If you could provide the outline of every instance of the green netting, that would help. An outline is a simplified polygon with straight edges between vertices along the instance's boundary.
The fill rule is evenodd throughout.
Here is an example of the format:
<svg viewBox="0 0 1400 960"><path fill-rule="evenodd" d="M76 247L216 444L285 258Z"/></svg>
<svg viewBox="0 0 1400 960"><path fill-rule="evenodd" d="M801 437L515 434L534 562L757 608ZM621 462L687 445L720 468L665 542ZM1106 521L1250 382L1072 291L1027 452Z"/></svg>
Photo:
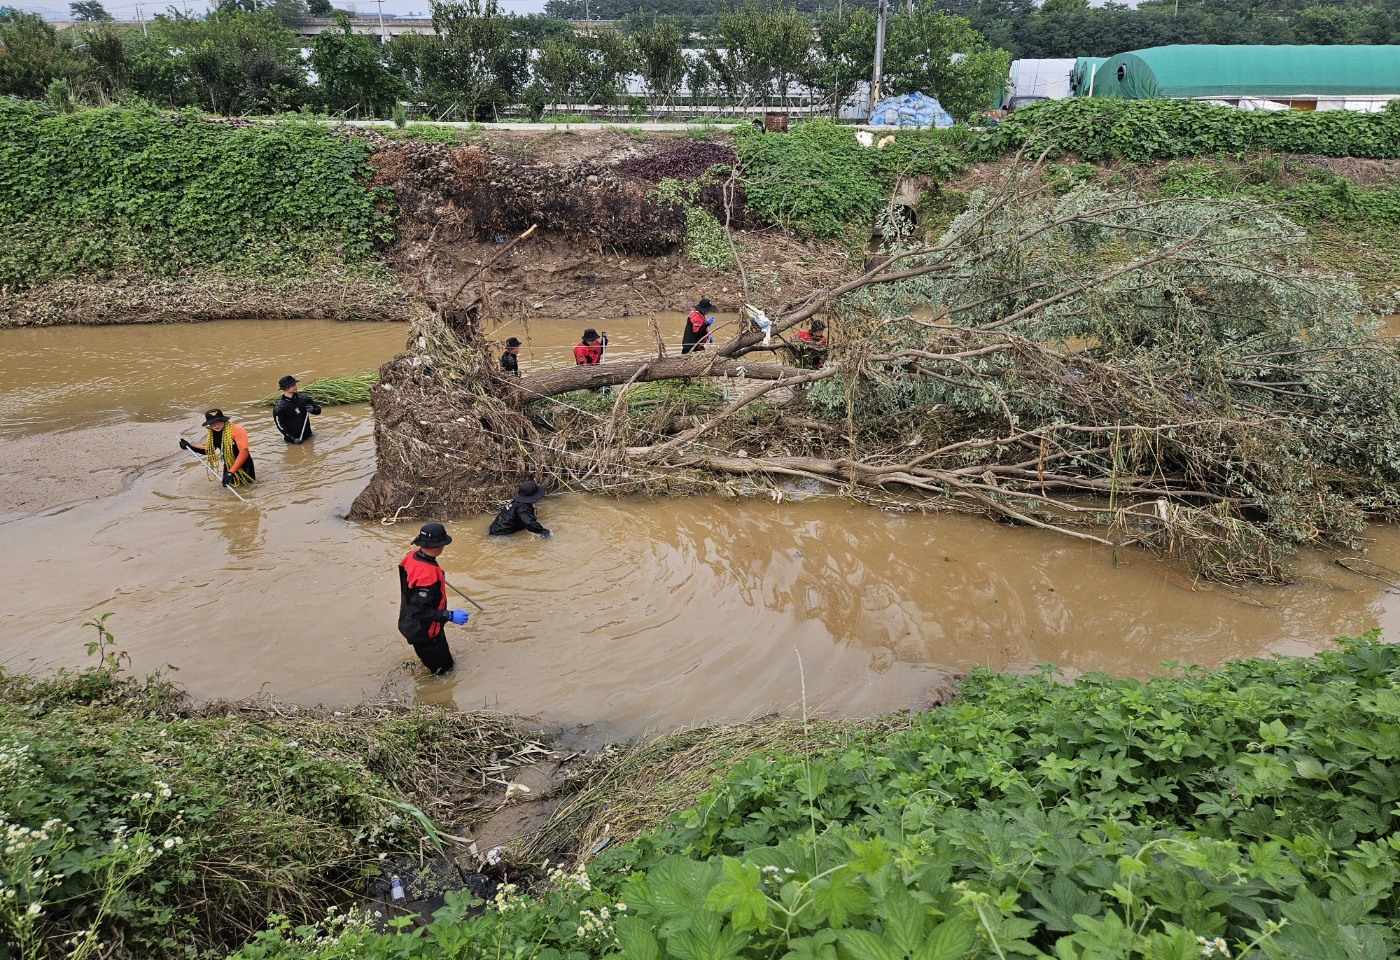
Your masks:
<svg viewBox="0 0 1400 960"><path fill-rule="evenodd" d="M1131 99L1252 96L1275 97L1318 95L1333 96L1400 95L1400 45L1174 45L1143 49L1109 58L1098 67L1093 83L1093 96ZM1087 75L1080 95L1088 95Z"/></svg>

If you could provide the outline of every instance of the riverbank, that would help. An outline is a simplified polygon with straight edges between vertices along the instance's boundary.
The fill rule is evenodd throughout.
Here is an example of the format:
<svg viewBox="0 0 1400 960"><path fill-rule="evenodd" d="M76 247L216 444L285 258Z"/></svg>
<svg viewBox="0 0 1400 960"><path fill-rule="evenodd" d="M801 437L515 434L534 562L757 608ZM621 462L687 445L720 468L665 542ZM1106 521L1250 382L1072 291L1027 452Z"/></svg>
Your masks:
<svg viewBox="0 0 1400 960"><path fill-rule="evenodd" d="M610 746L585 759L497 716L374 704L336 712L289 709L273 703L189 705L164 680L124 680L110 634L97 634L98 667L48 680L0 675L0 731L14 828L4 878L18 895L0 900L0 920L27 956L174 958L193 944L213 954L265 960L493 955L689 957L696 937L718 943L714 956L759 959L817 943L937 945L948 960L1005 952L1045 958L1092 946L1105 957L1226 955L1276 957L1389 956L1400 939L1395 923L1400 859L1390 843L1400 791L1381 771L1396 758L1394 686L1400 682L1400 651L1371 634L1310 659L1235 662L1211 673L1187 668L1144 684L1095 676L1064 686L1050 671L1017 678L979 670L950 692L951 706L870 722L824 725L795 719L684 731L638 747ZM526 829L486 851L488 825L508 821ZM404 878L407 906L395 905L390 874ZM1345 935L1365 948L1354 954L1327 949Z"/></svg>
<svg viewBox="0 0 1400 960"><path fill-rule="evenodd" d="M932 240L970 192L992 182L1007 162L963 131L897 135L932 172L911 176L834 156L824 161L831 185L776 187L770 174L747 170L724 200L718 179L673 207L655 200L658 182L695 182L713 163L732 164L739 131L724 127L552 129L417 124L406 131L297 121L269 124L114 109L51 117L36 105L5 106L5 156L49 178L19 177L11 193L12 250L0 259L0 325L210 320L231 317L409 320L430 304L479 299L495 317L618 317L688 310L703 295L733 306L743 302L778 304L855 276L880 249L869 230L892 188ZM1068 150L1041 170L1052 188L1090 182L1156 196L1241 196L1280 206L1305 224L1311 243L1306 264L1354 274L1378 312L1394 312L1400 287L1393 237L1400 214L1395 160L1270 153L1136 160L1105 156L1084 164L1072 150L1085 146L1071 136ZM111 137L148 159L138 166L184 171L176 180L106 169L98 145ZM809 236L812 209L859 199L834 232ZM718 237L697 233L686 204L708 215ZM743 269L735 269L719 225L728 221ZM531 240L500 256L504 243L536 223Z"/></svg>

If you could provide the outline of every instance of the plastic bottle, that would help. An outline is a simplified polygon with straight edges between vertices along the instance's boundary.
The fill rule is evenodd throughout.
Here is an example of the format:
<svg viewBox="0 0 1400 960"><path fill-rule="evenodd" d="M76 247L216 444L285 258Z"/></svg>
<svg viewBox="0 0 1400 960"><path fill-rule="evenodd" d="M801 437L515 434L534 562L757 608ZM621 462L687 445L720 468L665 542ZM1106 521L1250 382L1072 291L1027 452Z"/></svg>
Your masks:
<svg viewBox="0 0 1400 960"><path fill-rule="evenodd" d="M391 898L395 901L399 901L405 899L405 893L399 877L394 874L391 879Z"/></svg>

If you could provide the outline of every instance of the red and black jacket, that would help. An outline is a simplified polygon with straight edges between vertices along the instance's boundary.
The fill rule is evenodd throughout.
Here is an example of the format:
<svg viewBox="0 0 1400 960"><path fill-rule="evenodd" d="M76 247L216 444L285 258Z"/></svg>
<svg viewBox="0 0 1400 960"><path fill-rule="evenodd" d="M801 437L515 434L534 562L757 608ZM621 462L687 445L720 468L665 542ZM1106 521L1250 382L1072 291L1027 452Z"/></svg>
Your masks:
<svg viewBox="0 0 1400 960"><path fill-rule="evenodd" d="M430 643L442 639L443 625L449 618L446 608L445 575L435 559L415 550L404 556L398 567L401 589L401 605L398 626L400 633L411 643Z"/></svg>

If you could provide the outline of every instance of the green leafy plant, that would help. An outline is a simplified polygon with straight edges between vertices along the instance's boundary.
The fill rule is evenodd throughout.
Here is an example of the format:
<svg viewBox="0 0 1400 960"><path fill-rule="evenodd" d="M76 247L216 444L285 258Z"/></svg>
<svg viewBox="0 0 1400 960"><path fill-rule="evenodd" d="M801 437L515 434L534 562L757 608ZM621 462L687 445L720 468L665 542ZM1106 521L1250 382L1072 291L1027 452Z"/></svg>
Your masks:
<svg viewBox="0 0 1400 960"><path fill-rule="evenodd" d="M1390 956L1396 948L1400 842L1393 837L1400 780L1390 771L1400 753L1400 650L1371 634L1314 658L1241 661L1212 672L1168 663L1169 675L1144 682L1091 675L1067 686L1048 667L1021 678L977 670L950 706L909 717L905 729L747 759L660 830L598 856L587 869L555 870L527 896L506 886L477 918L459 898L425 927L396 934L269 928L239 955L243 960L487 956L648 960L863 960L1040 957L1080 960L1315 957L1332 960Z"/></svg>
<svg viewBox="0 0 1400 960"><path fill-rule="evenodd" d="M665 177L647 194L648 198L669 206L682 208L686 219L686 255L691 260L713 269L722 269L734 265L734 256L724 229L715 216L707 210L696 205L701 188L708 178L702 177L687 181Z"/></svg>
<svg viewBox="0 0 1400 960"><path fill-rule="evenodd" d="M0 287L20 289L58 277L103 278L132 271L167 277L194 268L277 276L323 270L336 261L348 266L366 262L387 231L388 191L367 189L369 148L361 141L336 137L320 124L297 121L233 128L203 120L193 111L171 117L146 109L102 109L55 116L33 104L0 100L0 225L8 239L0 248Z"/></svg>
<svg viewBox="0 0 1400 960"><path fill-rule="evenodd" d="M740 130L736 135L736 150L744 177L746 206L767 222L791 227L820 238L840 235L851 222L869 224L884 205L899 178L924 176L939 180L965 168L966 161L959 150L945 143L941 137L914 132L897 134L882 148L865 148L857 142L851 130L823 120L812 120L797 124L786 134Z"/></svg>
<svg viewBox="0 0 1400 960"><path fill-rule="evenodd" d="M1383 158L1400 157L1400 102L1393 102L1379 113L1358 113L1342 110L1308 111L1245 111L1186 100L1125 100L1090 98L1040 102L1015 112L997 127L997 137L987 144L998 151L1026 147L1074 153L1088 162L1115 157L1135 161L1219 153L1240 153L1265 150L1340 156Z"/></svg>

